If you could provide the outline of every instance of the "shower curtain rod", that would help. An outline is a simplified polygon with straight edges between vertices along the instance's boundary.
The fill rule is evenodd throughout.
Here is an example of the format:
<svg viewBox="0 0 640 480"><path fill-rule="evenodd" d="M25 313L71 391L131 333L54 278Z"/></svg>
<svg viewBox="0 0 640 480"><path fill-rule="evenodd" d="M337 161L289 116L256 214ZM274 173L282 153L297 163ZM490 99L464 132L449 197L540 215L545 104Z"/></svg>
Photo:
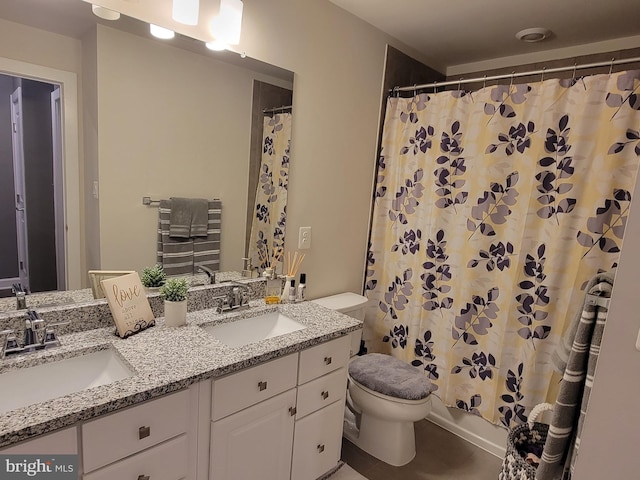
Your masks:
<svg viewBox="0 0 640 480"><path fill-rule="evenodd" d="M395 93L428 88L436 88L440 86L458 85L462 84L483 82L511 78L534 75L544 75L548 73L554 73L574 70L592 68L606 66L610 66L611 68L615 65L638 62L640 62L640 57L635 57L631 58L621 59L617 60L613 59L607 62L598 62L586 64L552 68L548 69L543 68L538 70L508 74L504 74L466 79L462 78L458 80L454 80L402 87L397 86L389 90L390 93Z"/></svg>
<svg viewBox="0 0 640 480"><path fill-rule="evenodd" d="M287 110L288 109L292 109L292 105L287 105L289 106L273 107L275 108L265 109L264 108L263 113L270 113Z"/></svg>

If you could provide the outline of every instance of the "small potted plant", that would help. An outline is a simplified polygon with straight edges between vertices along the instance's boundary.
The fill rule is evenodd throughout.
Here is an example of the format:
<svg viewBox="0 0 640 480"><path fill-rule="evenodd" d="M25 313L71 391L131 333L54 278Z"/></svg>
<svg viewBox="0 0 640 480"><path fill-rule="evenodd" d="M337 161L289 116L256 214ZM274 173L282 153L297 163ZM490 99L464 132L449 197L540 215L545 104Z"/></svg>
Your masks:
<svg viewBox="0 0 640 480"><path fill-rule="evenodd" d="M165 283L166 279L166 275L161 264L157 264L152 267L145 267L142 272L141 279L142 283L149 294L150 292L157 291Z"/></svg>
<svg viewBox="0 0 640 480"><path fill-rule="evenodd" d="M161 286L159 291L164 301L165 324L169 326L180 326L186 324L187 304L187 292L189 288L188 281L184 278L170 278Z"/></svg>

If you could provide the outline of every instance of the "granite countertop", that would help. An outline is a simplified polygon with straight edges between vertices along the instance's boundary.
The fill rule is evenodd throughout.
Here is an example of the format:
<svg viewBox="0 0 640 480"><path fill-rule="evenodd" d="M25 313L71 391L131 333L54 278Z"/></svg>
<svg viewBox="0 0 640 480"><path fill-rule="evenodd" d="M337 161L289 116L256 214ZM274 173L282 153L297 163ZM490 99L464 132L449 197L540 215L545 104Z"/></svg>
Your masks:
<svg viewBox="0 0 640 480"><path fill-rule="evenodd" d="M11 444L181 389L200 381L225 375L259 363L295 352L362 328L362 322L310 302L267 306L262 300L253 300L248 309L218 314L215 309L188 312L187 325L180 327L165 327L163 318L158 318L155 326L126 339L121 339L114 335L114 327L98 328L60 336L62 347L0 361L0 374L8 371L110 348L135 372L131 377L121 380L0 414L0 448ZM202 327L258 315L277 310L304 325L304 329L239 347L232 348L212 337Z"/></svg>

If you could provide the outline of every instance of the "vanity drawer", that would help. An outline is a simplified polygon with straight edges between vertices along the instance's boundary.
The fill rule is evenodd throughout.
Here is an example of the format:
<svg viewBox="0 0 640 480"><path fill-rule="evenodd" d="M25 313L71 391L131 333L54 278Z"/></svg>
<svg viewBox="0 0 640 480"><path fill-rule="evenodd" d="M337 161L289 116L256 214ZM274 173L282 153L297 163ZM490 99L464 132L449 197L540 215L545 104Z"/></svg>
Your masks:
<svg viewBox="0 0 640 480"><path fill-rule="evenodd" d="M212 421L217 420L295 387L298 362L298 354L296 353L241 371L213 381L212 394Z"/></svg>
<svg viewBox="0 0 640 480"><path fill-rule="evenodd" d="M4 455L12 454L35 455L37 454L48 455L78 454L77 430L75 426L52 433L43 435L31 440L24 441L6 448L0 449L0 453Z"/></svg>
<svg viewBox="0 0 640 480"><path fill-rule="evenodd" d="M320 376L347 365L349 358L351 343L349 334L307 349L300 353L300 363L298 383L300 385Z"/></svg>
<svg viewBox="0 0 640 480"><path fill-rule="evenodd" d="M145 479L154 480L178 480L188 477L188 443L186 434L173 439L89 474L83 476L83 480Z"/></svg>
<svg viewBox="0 0 640 480"><path fill-rule="evenodd" d="M346 395L347 381L347 370L345 366L331 373L316 379L298 387L298 394L296 419L299 419L317 410L338 400L343 404Z"/></svg>
<svg viewBox="0 0 640 480"><path fill-rule="evenodd" d="M188 423L189 393L187 389L103 417L85 423L82 427L82 438L84 471L89 472L127 456L155 445L187 431Z"/></svg>

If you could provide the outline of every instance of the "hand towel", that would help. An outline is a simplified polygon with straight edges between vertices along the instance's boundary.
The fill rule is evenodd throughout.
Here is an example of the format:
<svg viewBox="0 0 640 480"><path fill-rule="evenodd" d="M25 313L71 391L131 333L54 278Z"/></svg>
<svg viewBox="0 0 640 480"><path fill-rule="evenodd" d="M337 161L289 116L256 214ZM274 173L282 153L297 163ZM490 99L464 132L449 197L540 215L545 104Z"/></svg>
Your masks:
<svg viewBox="0 0 640 480"><path fill-rule="evenodd" d="M171 210L170 217L169 236L173 238L182 238L207 237L208 211L208 201L204 199L178 198L171 198Z"/></svg>

